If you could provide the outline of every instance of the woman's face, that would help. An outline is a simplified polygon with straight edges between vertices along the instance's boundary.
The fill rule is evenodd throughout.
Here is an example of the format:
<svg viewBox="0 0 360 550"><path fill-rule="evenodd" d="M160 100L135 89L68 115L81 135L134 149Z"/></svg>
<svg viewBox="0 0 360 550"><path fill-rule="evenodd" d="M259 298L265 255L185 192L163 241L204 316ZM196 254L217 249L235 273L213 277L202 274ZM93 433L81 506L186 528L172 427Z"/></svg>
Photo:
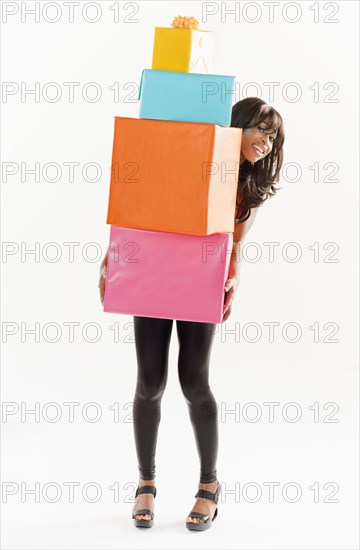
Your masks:
<svg viewBox="0 0 360 550"><path fill-rule="evenodd" d="M254 163L268 155L272 151L273 143L276 137L276 132L266 131L267 125L266 120L253 127L244 129L242 135L240 164L246 160L252 163Z"/></svg>

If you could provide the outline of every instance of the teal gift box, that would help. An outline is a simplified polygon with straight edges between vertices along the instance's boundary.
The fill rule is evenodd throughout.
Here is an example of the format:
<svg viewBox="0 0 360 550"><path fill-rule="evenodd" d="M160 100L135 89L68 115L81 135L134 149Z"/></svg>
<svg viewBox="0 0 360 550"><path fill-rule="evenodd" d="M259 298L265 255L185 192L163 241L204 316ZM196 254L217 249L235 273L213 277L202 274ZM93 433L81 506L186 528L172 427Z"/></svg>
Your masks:
<svg viewBox="0 0 360 550"><path fill-rule="evenodd" d="M143 69L138 97L140 101L139 118L208 123L216 124L222 126L230 126L232 105L233 103L235 76L206 74L159 70Z"/></svg>

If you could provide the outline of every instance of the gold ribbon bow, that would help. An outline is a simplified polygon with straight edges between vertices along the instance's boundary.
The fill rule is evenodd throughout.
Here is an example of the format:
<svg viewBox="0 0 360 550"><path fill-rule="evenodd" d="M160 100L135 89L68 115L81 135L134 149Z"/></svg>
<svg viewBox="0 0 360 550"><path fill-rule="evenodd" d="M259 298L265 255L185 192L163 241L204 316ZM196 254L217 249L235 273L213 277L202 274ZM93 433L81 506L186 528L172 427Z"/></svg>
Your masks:
<svg viewBox="0 0 360 550"><path fill-rule="evenodd" d="M193 17L182 16L178 15L180 16L175 17L171 25L175 28L183 29L187 29L198 30L198 21Z"/></svg>

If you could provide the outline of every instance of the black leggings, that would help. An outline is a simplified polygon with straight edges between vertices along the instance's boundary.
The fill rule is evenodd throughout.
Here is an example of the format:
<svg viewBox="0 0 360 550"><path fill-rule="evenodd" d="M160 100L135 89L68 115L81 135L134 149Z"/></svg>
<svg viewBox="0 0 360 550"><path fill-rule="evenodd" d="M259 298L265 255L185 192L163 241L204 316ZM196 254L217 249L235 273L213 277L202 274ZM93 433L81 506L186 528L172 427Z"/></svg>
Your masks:
<svg viewBox="0 0 360 550"><path fill-rule="evenodd" d="M135 343L138 367L137 382L133 406L134 432L140 479L155 479L155 457L157 437L161 413L161 400L167 383L168 357L173 320L134 316ZM178 374L180 383L189 411L189 415L194 431L197 449L200 460L200 483L209 483L217 479L216 464L218 448L218 431L217 404L210 388L208 380L210 356L216 324L176 320L179 345Z"/></svg>

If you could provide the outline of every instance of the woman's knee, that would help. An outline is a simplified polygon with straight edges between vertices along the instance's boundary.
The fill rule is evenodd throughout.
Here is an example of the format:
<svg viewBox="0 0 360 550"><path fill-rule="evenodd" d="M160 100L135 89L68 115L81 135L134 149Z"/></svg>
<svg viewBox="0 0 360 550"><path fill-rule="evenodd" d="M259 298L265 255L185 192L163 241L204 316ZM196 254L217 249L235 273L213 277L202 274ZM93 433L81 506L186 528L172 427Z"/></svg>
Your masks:
<svg viewBox="0 0 360 550"><path fill-rule="evenodd" d="M180 373L179 380L182 392L184 396L187 400L191 402L202 401L208 399L212 395L208 380L204 380L198 377L182 377Z"/></svg>
<svg viewBox="0 0 360 550"><path fill-rule="evenodd" d="M208 384L201 384L197 385L196 382L191 385L187 383L181 386L183 394L188 405L191 407L192 411L197 411L196 413L199 419L202 423L206 423L207 421L211 421L218 415L218 407L214 396Z"/></svg>
<svg viewBox="0 0 360 550"><path fill-rule="evenodd" d="M166 380L158 380L158 381L153 378L147 380L143 380L137 383L135 397L140 400L149 401L156 401L161 399L165 390Z"/></svg>

